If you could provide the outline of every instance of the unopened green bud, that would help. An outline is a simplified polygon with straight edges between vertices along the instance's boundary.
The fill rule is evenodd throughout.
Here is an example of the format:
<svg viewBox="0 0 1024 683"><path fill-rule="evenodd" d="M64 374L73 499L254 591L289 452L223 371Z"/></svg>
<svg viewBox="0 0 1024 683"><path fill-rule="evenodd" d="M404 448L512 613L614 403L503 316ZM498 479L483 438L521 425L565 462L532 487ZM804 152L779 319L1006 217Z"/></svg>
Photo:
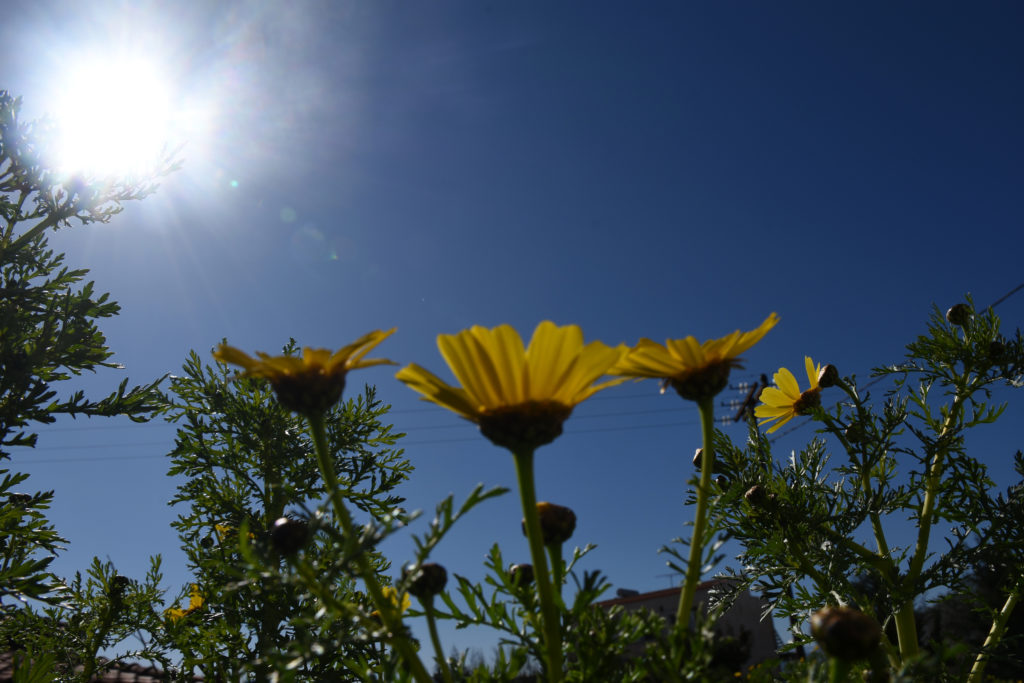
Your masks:
<svg viewBox="0 0 1024 683"><path fill-rule="evenodd" d="M442 565L435 563L424 563L417 568L408 588L410 594L421 599L431 598L444 590L447 582L447 571ZM408 576L408 568L403 571L403 575Z"/></svg>
<svg viewBox="0 0 1024 683"><path fill-rule="evenodd" d="M826 364L819 372L817 380L820 387L827 388L834 386L840 381L840 376L836 367L831 364Z"/></svg>
<svg viewBox="0 0 1024 683"><path fill-rule="evenodd" d="M764 488L759 484L753 486L746 491L744 495L746 501L756 508L763 508L769 499Z"/></svg>
<svg viewBox="0 0 1024 683"><path fill-rule="evenodd" d="M723 491L728 488L729 482L727 477L723 475L718 475L715 480L715 481L719 488Z"/></svg>
<svg viewBox="0 0 1024 683"><path fill-rule="evenodd" d="M990 359L996 362L1000 361L1003 357L1006 351L1006 347L1004 343L998 340L994 340L989 343L988 352Z"/></svg>
<svg viewBox="0 0 1024 683"><path fill-rule="evenodd" d="M946 313L945 317L949 323L962 327L966 326L970 320L972 315L972 310L966 303L958 303L951 307Z"/></svg>
<svg viewBox="0 0 1024 683"><path fill-rule="evenodd" d="M847 426L844 431L844 435L847 440L848 441L853 444L863 442L865 438L864 429L860 423L854 422Z"/></svg>
<svg viewBox="0 0 1024 683"><path fill-rule="evenodd" d="M693 460L693 464L695 468L700 469L702 466L703 448L697 448L694 455Z"/></svg>
<svg viewBox="0 0 1024 683"><path fill-rule="evenodd" d="M510 566L509 573L513 583L520 586L527 586L533 583L534 579L534 570L532 564L522 563L520 564L514 564Z"/></svg>
<svg viewBox="0 0 1024 683"><path fill-rule="evenodd" d="M542 541L544 545L561 544L568 540L573 534L576 523L575 513L567 507L543 501L536 504L536 508L541 529ZM524 518L522 525L524 535L526 535L526 523Z"/></svg>
<svg viewBox="0 0 1024 683"><path fill-rule="evenodd" d="M274 522L270 534L271 542L274 547L281 555L288 556L293 555L307 543L309 534L308 525L303 521L286 517L282 517Z"/></svg>
<svg viewBox="0 0 1024 683"><path fill-rule="evenodd" d="M825 652L830 656L840 660L850 662L867 658L878 647L882 632L881 627L875 619L855 609L847 607L826 607L811 616L811 633Z"/></svg>

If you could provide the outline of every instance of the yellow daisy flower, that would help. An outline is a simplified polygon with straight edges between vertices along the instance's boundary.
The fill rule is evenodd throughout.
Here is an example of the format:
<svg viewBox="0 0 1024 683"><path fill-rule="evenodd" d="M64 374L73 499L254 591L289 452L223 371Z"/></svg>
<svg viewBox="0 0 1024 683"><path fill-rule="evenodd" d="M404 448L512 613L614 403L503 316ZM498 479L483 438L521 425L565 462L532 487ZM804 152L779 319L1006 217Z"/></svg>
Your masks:
<svg viewBox="0 0 1024 683"><path fill-rule="evenodd" d="M518 332L507 324L490 329L476 326L453 335L438 335L438 347L461 386L451 386L420 366L412 364L399 371L396 377L431 401L479 424L483 434L493 442L517 452L549 443L561 433L563 423L575 406L595 393L624 379L596 383L627 351L626 346L610 347L597 341L584 345L582 331L577 325L559 326L544 320L537 327L526 349Z"/></svg>
<svg viewBox="0 0 1024 683"><path fill-rule="evenodd" d="M203 605L204 601L197 584L191 584L190 604L189 608L184 610L179 608L170 608L164 611L165 617L172 621L177 621L200 609Z"/></svg>
<svg viewBox="0 0 1024 683"><path fill-rule="evenodd" d="M386 599L401 613L406 612L411 605L411 600L408 593L399 593L395 587L389 585L381 587L381 592ZM380 619L380 614L378 610L371 611L371 615Z"/></svg>
<svg viewBox="0 0 1024 683"><path fill-rule="evenodd" d="M763 426L774 421L776 422L766 431L771 434L796 416L805 414L812 408L819 405L821 388L819 378L822 372L822 367L813 363L809 355L805 359L805 366L810 388L802 393L794 376L787 368L781 368L773 377L774 387L765 387L760 396L761 404L755 410L755 416L762 419L759 424Z"/></svg>
<svg viewBox="0 0 1024 683"><path fill-rule="evenodd" d="M670 385L685 399L698 401L710 399L727 386L730 369L741 366L739 356L760 341L767 332L777 324L778 316L773 312L758 328L747 332L736 331L722 338L699 342L692 336L677 340L666 340L664 345L643 337L621 362L612 370L611 374L640 378L659 378L664 380L666 386Z"/></svg>
<svg viewBox="0 0 1024 683"><path fill-rule="evenodd" d="M347 371L355 369L393 363L386 359L364 359L365 355L394 332L393 328L387 331L375 330L335 352L325 349L303 348L302 356L271 356L262 352L257 352L258 358L254 358L234 347L224 344L220 345L213 354L218 361L243 367L242 376L266 378L271 384L281 404L287 408L303 415L320 414L336 403L343 393Z"/></svg>

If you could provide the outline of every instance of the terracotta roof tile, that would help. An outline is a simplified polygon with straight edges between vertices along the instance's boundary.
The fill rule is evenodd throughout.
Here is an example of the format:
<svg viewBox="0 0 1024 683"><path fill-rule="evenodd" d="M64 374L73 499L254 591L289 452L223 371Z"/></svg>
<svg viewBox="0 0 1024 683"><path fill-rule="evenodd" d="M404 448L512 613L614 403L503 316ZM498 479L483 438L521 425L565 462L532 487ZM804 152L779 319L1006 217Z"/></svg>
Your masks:
<svg viewBox="0 0 1024 683"><path fill-rule="evenodd" d="M146 666L136 663L117 663L98 677L93 677L89 683L166 683L169 679L168 675L162 670L153 666ZM0 683L10 683L13 679L13 654L9 652L0 652ZM193 676L191 680L195 682L203 681L202 677ZM104 663L110 660L100 660Z"/></svg>

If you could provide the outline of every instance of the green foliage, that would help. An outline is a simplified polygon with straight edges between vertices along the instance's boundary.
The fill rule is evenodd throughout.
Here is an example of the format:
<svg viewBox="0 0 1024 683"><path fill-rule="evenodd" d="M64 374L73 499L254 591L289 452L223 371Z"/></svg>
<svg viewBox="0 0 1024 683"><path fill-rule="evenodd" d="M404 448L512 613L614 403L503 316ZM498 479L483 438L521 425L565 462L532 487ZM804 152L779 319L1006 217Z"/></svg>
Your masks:
<svg viewBox="0 0 1024 683"><path fill-rule="evenodd" d="M154 649L144 640L134 646L124 647L133 636L154 629L159 620L152 608L162 597L160 557L151 559L151 568L143 579L136 581L118 574L111 563L95 559L84 576L80 572L71 580L62 594L63 604L46 606L38 611L30 605L6 612L3 625L7 640L21 656L22 664L18 672L28 680L54 680L43 675L59 673L59 680L71 683L85 683L123 661L151 660L166 665L168 661L159 648ZM117 648L124 651L114 659L102 658L99 653Z"/></svg>
<svg viewBox="0 0 1024 683"><path fill-rule="evenodd" d="M157 177L177 167L169 156L148 179L117 179L61 178L44 166L47 125L43 122L23 123L19 118L20 100L0 90L0 461L11 459L15 447L35 447L39 437L32 425L52 423L56 415L87 416L124 415L142 421L158 409L156 383L130 388L126 379L111 395L94 401L78 390L65 398L59 397L55 385L88 370L117 366L109 361L112 354L95 321L116 315L120 308L105 294L97 294L84 269L69 269L63 257L47 247L47 233L73 223L106 222L120 211L122 202L145 197L155 189ZM54 604L66 598L63 583L49 573L48 566L64 541L44 517L53 493L23 493L12 489L25 483L27 476L2 468L0 486L0 602L8 615L11 603L2 598L42 600Z"/></svg>
<svg viewBox="0 0 1024 683"><path fill-rule="evenodd" d="M325 680L349 670L376 666L383 656L378 637L366 633L372 609L355 585L353 555L368 553L377 572L386 570L390 564L374 549L385 533L407 521L397 489L413 469L396 445L400 436L381 420L387 410L371 388L331 409L326 416L327 442L345 499L369 519L359 539L345 538L332 514L322 503L328 493L318 470L312 439L303 420L280 406L266 380L238 378L222 364L208 365L193 352L166 397L167 419L179 425L168 474L181 479L172 504L186 507L174 523L203 601L202 608L181 618L164 620L164 644L183 653L181 671L197 669L207 677L240 680L278 670L281 680ZM275 522L285 516L301 523L292 527L307 536L297 553L275 536ZM294 342L284 348L285 355L297 352Z"/></svg>
<svg viewBox="0 0 1024 683"><path fill-rule="evenodd" d="M894 661L910 668L928 666L927 659L919 659L914 605L924 596L947 590L965 596L974 590L972 569L985 557L1011 577L1003 593L1019 594L1022 558L1020 483L1010 488L1006 496L995 491L985 463L966 450L968 431L998 420L1005 406L987 403L995 386L1020 387L1024 365L1024 344L1019 331L1009 339L1000 334L998 319L991 310L970 316L960 324L950 323L936 308L925 334L910 344L904 362L875 371L878 379L893 378L894 386L878 404L849 376L837 385L847 396L831 409L815 408L811 415L823 434L782 462L773 456L770 443L752 423L747 443L740 448L719 433L715 441L720 472L729 483L719 502L727 517L726 535L743 545L738 584L765 593L776 616L792 617L797 644L809 639L800 626L807 614L825 605L854 604L890 627L882 643ZM899 524L917 530L916 545L904 548L889 546L888 537ZM950 530L940 550L930 536L939 523ZM967 661L973 661L981 643L976 643Z"/></svg>

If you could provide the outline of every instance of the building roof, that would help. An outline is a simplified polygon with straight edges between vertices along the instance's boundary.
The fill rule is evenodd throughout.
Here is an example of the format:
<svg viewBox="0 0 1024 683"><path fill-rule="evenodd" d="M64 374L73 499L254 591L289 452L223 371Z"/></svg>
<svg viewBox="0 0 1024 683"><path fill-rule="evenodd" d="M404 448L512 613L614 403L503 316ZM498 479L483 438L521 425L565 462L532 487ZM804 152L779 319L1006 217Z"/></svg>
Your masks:
<svg viewBox="0 0 1024 683"><path fill-rule="evenodd" d="M607 607L615 605L624 605L639 602L644 602L669 596L678 595L682 588L678 586L672 588L624 596L602 601L595 603L597 606ZM714 579L698 584L696 591L702 591L707 590L718 584L727 582L721 579Z"/></svg>
<svg viewBox="0 0 1024 683"><path fill-rule="evenodd" d="M169 679L167 673L155 666L146 666L136 663L115 663L101 675L91 678L89 683L166 683ZM14 658L12 652L0 652L0 683L9 683L13 680ZM200 677L193 676L191 680L198 682L204 680ZM100 660L104 663L110 660Z"/></svg>

